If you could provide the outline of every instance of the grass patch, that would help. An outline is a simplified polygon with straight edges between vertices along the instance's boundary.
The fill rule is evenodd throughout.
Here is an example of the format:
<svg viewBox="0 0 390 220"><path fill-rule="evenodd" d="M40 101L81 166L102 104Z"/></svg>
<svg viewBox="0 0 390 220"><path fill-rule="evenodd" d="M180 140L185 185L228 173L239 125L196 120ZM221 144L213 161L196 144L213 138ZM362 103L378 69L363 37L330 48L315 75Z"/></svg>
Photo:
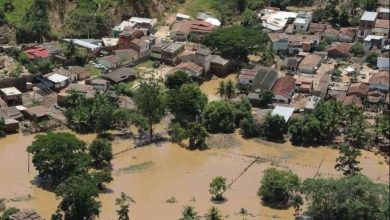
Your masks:
<svg viewBox="0 0 390 220"><path fill-rule="evenodd" d="M92 77L93 76L100 76L101 74L101 69L91 67L87 67L87 68L89 71Z"/></svg>
<svg viewBox="0 0 390 220"><path fill-rule="evenodd" d="M20 23L22 18L23 18L26 11L29 7L32 4L33 0L13 0L11 1L12 3L14 8L12 11L6 12L5 11L5 16L8 22L13 25L15 26ZM0 0L0 7L2 8L6 0Z"/></svg>
<svg viewBox="0 0 390 220"><path fill-rule="evenodd" d="M118 173L139 173L147 170L153 167L154 166L154 162L152 161L147 161L139 164L131 165L125 168L122 168L118 170Z"/></svg>
<svg viewBox="0 0 390 220"><path fill-rule="evenodd" d="M184 11L183 13L188 14L194 18L196 18L198 12L209 12L214 14L215 15L216 15L216 11L213 8L213 0L186 0L186 2L180 6L182 7Z"/></svg>

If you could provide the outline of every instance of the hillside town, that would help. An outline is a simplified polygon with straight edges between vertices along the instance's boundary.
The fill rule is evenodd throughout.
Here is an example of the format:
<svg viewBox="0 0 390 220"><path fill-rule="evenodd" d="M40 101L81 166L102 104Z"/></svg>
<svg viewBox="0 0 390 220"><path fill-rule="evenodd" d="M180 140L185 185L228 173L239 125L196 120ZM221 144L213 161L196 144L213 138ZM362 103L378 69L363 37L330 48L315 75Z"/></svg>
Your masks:
<svg viewBox="0 0 390 220"><path fill-rule="evenodd" d="M26 149L39 178L49 175L58 198L65 198L72 180L82 184L89 179L104 178L97 185L96 198L114 178L106 171L116 169L109 162L119 154L133 149L173 142L192 150L232 144L229 138L238 133L243 142L252 139L273 143L289 143L302 147L323 146L337 149L340 155L356 151L355 159L361 155L360 149L379 156L385 165L389 165L390 55L390 8L377 2L375 9L356 11L354 26L320 20L317 12L303 8L285 8L268 5L253 11L250 18L229 25L223 17L207 11L200 11L194 15L176 12L157 17L132 16L114 24L102 37L90 36L90 29L85 26L83 38L77 38L71 35L48 40L41 32L38 40L20 43L0 33L0 135L5 137L22 134L36 138ZM68 130L78 135L93 134L98 136L88 148L90 156L93 143L100 146L127 140L125 147L107 159L96 160L85 168L86 176L73 176L64 171L65 165L61 168L62 175L46 169L42 158L50 160L39 147L50 146L49 139L58 140L52 146L64 144L70 138L76 143L79 139L67 136ZM305 199L295 190L275 204L271 193L265 193L263 178L274 170L265 170L258 194L264 203L275 209L283 207L294 211L294 215L282 219L389 219L389 213L381 213L382 196L378 201L377 214L362 218L358 214L342 215L338 213L326 218L328 210L314 211L311 205L319 199L313 195L315 185L306 184L301 193ZM69 204L61 203L50 219L97 219L100 213L92 211L86 215L72 211ZM47 212L41 217L34 207L24 206L3 219L48 219ZM210 185L223 183L224 187L209 191L215 204L229 203L222 194L228 191L235 180L225 187L226 178L215 177ZM332 165L347 178L361 178L357 162L351 165ZM249 215L243 208L239 214L226 219L272 219L261 215ZM116 204L128 209L132 199L122 193ZM273 162L260 156L250 156L239 153L254 161L247 168L262 161ZM389 193L388 170L384 178L371 179L385 185ZM194 207L185 206L183 215L193 212ZM216 209L201 219L225 219L209 217ZM302 180L313 177L305 174L299 176ZM0 192L0 210L4 201ZM281 174L287 178L294 172ZM54 152L67 150L58 147ZM251 155L258 150L247 150ZM153 219L171 219L169 216Z"/></svg>

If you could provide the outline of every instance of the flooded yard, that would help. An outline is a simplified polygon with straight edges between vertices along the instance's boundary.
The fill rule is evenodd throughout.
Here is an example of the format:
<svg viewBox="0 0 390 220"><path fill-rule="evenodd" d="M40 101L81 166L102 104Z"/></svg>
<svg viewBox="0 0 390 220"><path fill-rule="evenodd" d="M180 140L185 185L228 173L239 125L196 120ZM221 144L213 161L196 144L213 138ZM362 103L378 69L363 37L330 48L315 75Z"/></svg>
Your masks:
<svg viewBox="0 0 390 220"><path fill-rule="evenodd" d="M132 219L179 219L183 205L192 205L202 215L213 205L219 208L230 219L243 219L239 214L240 208L245 208L250 215L245 216L246 219L294 219L292 209L284 210L271 209L261 205L257 192L264 170L271 166L276 166L282 168L289 168L303 179L316 176L327 177L338 177L342 175L334 170L335 159L339 155L336 150L323 147L310 148L294 147L289 144L276 144L255 140L244 140L237 134L231 134L229 138L233 140L235 144L227 146L213 144L213 148L203 151L190 151L172 143L165 143L123 151L133 146L132 141L126 140L114 141L113 146L114 153L123 152L116 155L112 162L114 181L107 185L108 190L99 196L103 207L99 218L105 220L116 219L115 199L123 192L131 196L137 202L130 207L130 215ZM26 149L33 141L33 136L24 136L20 134L14 134L0 140L0 198L8 199L7 207L13 206L36 209L47 220L55 210L58 203L53 193L37 188L34 184L34 179L37 174L27 156ZM362 173L377 182L388 183L389 169L383 158L363 150L361 160ZM254 161L254 157L260 158L247 171L234 182L224 195L228 200L222 204L214 204L210 201L209 184L214 176L225 176L228 184L238 177L243 170ZM93 141L94 135L84 135L79 137L88 142ZM169 203L165 201L175 196L177 203Z"/></svg>

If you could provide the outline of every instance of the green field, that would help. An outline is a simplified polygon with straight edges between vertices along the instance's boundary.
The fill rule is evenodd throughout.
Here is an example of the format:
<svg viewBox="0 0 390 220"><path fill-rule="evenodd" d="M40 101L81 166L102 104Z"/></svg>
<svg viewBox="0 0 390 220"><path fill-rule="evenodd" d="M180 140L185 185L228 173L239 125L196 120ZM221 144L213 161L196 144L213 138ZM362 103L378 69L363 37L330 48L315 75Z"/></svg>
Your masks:
<svg viewBox="0 0 390 220"><path fill-rule="evenodd" d="M209 12L215 14L215 10L212 8L212 4L213 0L185 0L187 1L178 7L183 9L183 11L182 12L189 15L193 17L196 17L198 12ZM179 11L181 11L180 8Z"/></svg>
<svg viewBox="0 0 390 220"><path fill-rule="evenodd" d="M13 0L11 1L14 7L13 11L7 12L5 14L6 18L9 23L13 25L17 25L20 22L24 15L26 10L31 4L33 0ZM2 9L4 2L5 4L6 0L0 0L0 6Z"/></svg>

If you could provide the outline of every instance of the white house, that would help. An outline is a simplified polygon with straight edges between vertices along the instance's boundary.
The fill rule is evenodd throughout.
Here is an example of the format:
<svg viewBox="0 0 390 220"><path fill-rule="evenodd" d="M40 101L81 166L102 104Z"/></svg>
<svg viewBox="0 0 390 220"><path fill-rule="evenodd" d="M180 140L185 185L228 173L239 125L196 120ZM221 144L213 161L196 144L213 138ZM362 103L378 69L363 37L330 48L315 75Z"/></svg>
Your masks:
<svg viewBox="0 0 390 220"><path fill-rule="evenodd" d="M70 82L70 78L56 73L46 78L48 79L48 80L54 83L54 88L57 89L63 88L67 86Z"/></svg>
<svg viewBox="0 0 390 220"><path fill-rule="evenodd" d="M366 54L369 50L371 50L374 45L375 47L376 45L377 49L381 49L383 46L384 45L383 36L372 35L368 35L363 41L363 48Z"/></svg>
<svg viewBox="0 0 390 220"><path fill-rule="evenodd" d="M268 9L263 9L258 16L261 17L263 27L269 30L277 32L283 31L287 26L288 22L292 22L297 16L297 13L292 12L280 11L276 11Z"/></svg>
<svg viewBox="0 0 390 220"><path fill-rule="evenodd" d="M377 67L382 70L383 69L390 69L390 58L388 57L378 57L377 62Z"/></svg>
<svg viewBox="0 0 390 220"><path fill-rule="evenodd" d="M308 29L310 23L312 19L312 12L306 12L300 11L302 12L299 12L293 24L294 26L294 32L306 32Z"/></svg>

